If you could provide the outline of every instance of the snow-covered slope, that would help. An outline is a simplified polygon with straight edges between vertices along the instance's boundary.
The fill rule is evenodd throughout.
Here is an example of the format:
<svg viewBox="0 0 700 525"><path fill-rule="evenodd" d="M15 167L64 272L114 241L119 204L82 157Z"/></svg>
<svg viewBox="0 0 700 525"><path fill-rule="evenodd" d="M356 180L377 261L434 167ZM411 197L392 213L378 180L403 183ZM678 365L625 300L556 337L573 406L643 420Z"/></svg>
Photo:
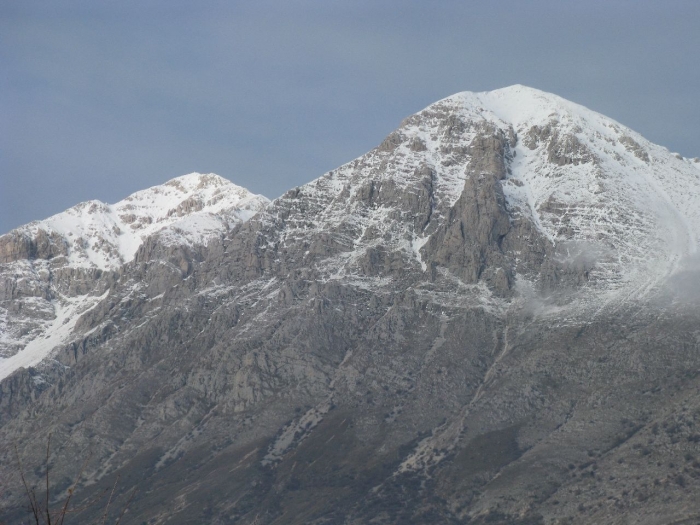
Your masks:
<svg viewBox="0 0 700 525"><path fill-rule="evenodd" d="M56 299L48 302L53 311L53 319L49 319L42 327L41 333L27 339L28 341L21 350L9 357L0 359L0 380L6 377L19 368L34 366L48 356L54 348L70 340L79 317L88 312L108 296L106 292L99 296L88 294L76 297ZM9 334L2 332L0 336L0 343L16 343ZM40 375L36 379L40 381Z"/></svg>
<svg viewBox="0 0 700 525"><path fill-rule="evenodd" d="M157 233L161 242L176 245L205 244L211 238L266 208L259 221L277 224L267 246L283 251L300 249L299 259L318 268L324 280L341 280L364 288L391 287L406 266L422 272L434 271L450 278L464 293L456 295L447 289L441 301L467 300L495 305L479 268L478 278L466 281L438 255L440 247L430 241L454 218L455 208L470 180L481 176L479 155L488 155L489 141L497 140L505 175L499 179L511 223L524 216L553 248L550 254L565 263L566 259L586 265L586 281L582 286L594 308L602 308L611 301L640 297L673 274L700 243L700 161L681 158L611 119L551 94L517 85L488 93L459 93L435 103L407 119L374 150L289 193L267 208L268 201L215 175L190 174L137 193L113 205L90 200L53 217L24 226L1 238L29 238L51 257L18 257L4 272L22 303L22 315L6 305L0 311L0 355L11 356L37 337L48 337L61 305L47 283L53 279L56 267L90 271L114 269L131 260L146 237ZM518 257L518 243L511 240L509 249ZM84 296L86 291L81 289L64 297ZM96 298L105 290L89 289ZM516 275L515 280L536 276ZM509 259L504 265L518 266Z"/></svg>
<svg viewBox="0 0 700 525"><path fill-rule="evenodd" d="M192 173L171 180L162 185L137 192L112 206L95 200L82 203L47 219L30 223L8 234L34 239L43 231L56 244L60 256L65 256L67 265L74 267L109 269L130 261L145 238L157 232L170 242L181 244L206 244L209 237L220 233L236 223L247 220L267 205L268 199L250 192L215 174Z"/></svg>
<svg viewBox="0 0 700 525"><path fill-rule="evenodd" d="M462 93L446 99L461 107L466 119L486 119L504 128L512 127L519 138L504 189L510 205L532 215L535 222L546 235L555 242L583 241L600 256L596 271L609 288L613 279L629 281L641 276L652 282L673 272L684 257L697 252L700 233L700 159L686 159L646 140L641 135L602 115L554 95L522 86L511 87L486 93Z"/></svg>
<svg viewBox="0 0 700 525"><path fill-rule="evenodd" d="M590 265L584 288L595 295L593 303L606 304L609 300L643 295L678 269L684 258L696 252L700 237L700 159L686 159L644 139L641 135L609 118L557 96L519 85L484 93L462 92L439 101L408 118L373 151L293 191L295 201L304 202L305 216L289 215L280 241L283 245L323 233L334 243L343 247L339 256L327 260L327 276L331 279L353 279L373 286L381 283L379 278L368 278L362 267L370 249L405 250L425 272L424 246L451 214L470 177L479 177L476 152L494 138L507 142L501 155L507 172L500 182L511 220L525 216L553 247L559 262Z"/></svg>
<svg viewBox="0 0 700 525"><path fill-rule="evenodd" d="M250 192L215 174L193 173L170 180L162 185L140 191L113 205L95 201L85 202L44 220L30 223L0 237L0 279L4 284L0 297L0 380L20 367L34 366L51 353L52 349L72 339L77 320L105 298L109 283L101 278L102 272L116 270L133 259L139 247L150 236L158 234L160 243L187 246L205 245L214 237L221 236L235 224L246 221L268 204L268 199Z"/></svg>
<svg viewBox="0 0 700 525"><path fill-rule="evenodd" d="M699 514L700 466L695 464L700 412L700 344L697 257L700 203L699 163L676 156L604 116L537 90L515 86L488 93L461 93L442 100L409 117L379 145L362 156L276 199L242 226L225 231L232 214L206 214L212 196L192 197L202 179L149 190L115 206L88 206L30 228L0 242L0 377L12 373L0 382L0 443L20 443L19 454L40 466L46 432L53 431L71 446L55 453L52 479L74 479L81 450L89 442L96 458L83 476L96 495L119 475L125 497L136 487L143 498L130 515L133 522L208 523L212 521L318 523L345 517L348 523L557 523L688 522ZM207 249L179 247L220 235ZM132 262L110 269L133 256L134 247L150 232ZM0 479L16 468L0 459ZM673 292L687 286L689 299Z"/></svg>

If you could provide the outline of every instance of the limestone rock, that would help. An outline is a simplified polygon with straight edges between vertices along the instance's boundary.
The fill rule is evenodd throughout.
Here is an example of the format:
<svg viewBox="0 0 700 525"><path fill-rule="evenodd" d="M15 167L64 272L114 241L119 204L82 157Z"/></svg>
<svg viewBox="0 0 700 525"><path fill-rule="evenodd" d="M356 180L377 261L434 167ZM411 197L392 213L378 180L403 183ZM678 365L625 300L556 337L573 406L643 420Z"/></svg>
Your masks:
<svg viewBox="0 0 700 525"><path fill-rule="evenodd" d="M91 455L75 500L80 505L120 480L111 508L121 509L133 488L138 489L127 514L130 523L303 524L684 523L699 514L700 469L696 461L700 422L698 330L698 265L692 248L700 241L700 183L697 167L605 117L550 94L517 86L487 93L461 93L438 102L408 118L374 150L258 208L206 210L226 200L226 182L210 176L170 182L147 195L178 198L147 214L136 197L119 208L113 228L101 233L103 244L87 231L25 235L30 228L0 237L0 330L6 358L47 348L43 361L13 368L0 382L0 443L6 451L16 442L31 483L41 481L47 435L52 432L51 477L54 494L64 494L89 450ZM16 523L27 517L13 457L0 453L1 520ZM140 236L131 258L117 259L105 248L114 236ZM72 211L89 220L111 209L94 201ZM102 519L102 507L88 507L73 518L84 524ZM206 232L168 222L198 216ZM113 261L101 267L88 261Z"/></svg>

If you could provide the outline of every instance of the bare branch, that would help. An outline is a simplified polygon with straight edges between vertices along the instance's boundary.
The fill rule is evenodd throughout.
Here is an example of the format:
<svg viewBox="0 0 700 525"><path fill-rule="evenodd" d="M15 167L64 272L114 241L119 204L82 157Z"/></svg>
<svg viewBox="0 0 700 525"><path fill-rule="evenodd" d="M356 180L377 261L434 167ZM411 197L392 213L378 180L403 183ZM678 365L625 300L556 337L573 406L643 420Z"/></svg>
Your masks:
<svg viewBox="0 0 700 525"><path fill-rule="evenodd" d="M93 506L109 492L109 497L103 513L98 520L98 525L106 525L110 508L115 496L117 487L121 476L117 476L111 488L106 488L76 507L70 507L76 488L82 477L92 456L91 451L81 466L81 467L72 485L68 488L66 498L61 508L52 512L50 508L50 470L49 466L51 454L51 436L49 432L46 451L46 466L45 481L46 485L45 508L40 503L35 488L30 487L25 476L17 443L14 447L21 480L29 503L28 508L32 513L35 525L63 525L67 515L81 512ZM135 496L138 489L134 488L114 525L119 525Z"/></svg>
<svg viewBox="0 0 700 525"><path fill-rule="evenodd" d="M115 523L115 525L119 525L123 516L128 508L137 490L138 489L134 488L121 513L119 517Z"/></svg>
<svg viewBox="0 0 700 525"><path fill-rule="evenodd" d="M95 503L109 492L108 488L102 491L80 506L67 509L64 514L71 514L81 512L86 509L92 507Z"/></svg>
<svg viewBox="0 0 700 525"><path fill-rule="evenodd" d="M65 518L65 516L68 512L68 507L75 490L75 488L81 477L88 463L91 458L92 453L89 453L80 470L73 484L68 491L68 496L61 511L60 518L60 522L56 525L63 525Z"/></svg>
<svg viewBox="0 0 700 525"><path fill-rule="evenodd" d="M17 445L15 443L14 448L15 452L21 479L27 496L29 500L30 508L35 519L36 525L40 525L40 520L39 518L40 512L34 491L30 490L25 478L21 461Z"/></svg>
<svg viewBox="0 0 700 525"><path fill-rule="evenodd" d="M105 510L102 521L102 525L105 525L108 513L108 510L111 502L118 482L120 478L119 474L115 480L109 499L105 508Z"/></svg>
<svg viewBox="0 0 700 525"><path fill-rule="evenodd" d="M49 507L50 496L49 487L49 459L50 453L51 435L49 432L47 441L46 460L46 498L45 509L47 517L47 521L48 525L51 525L51 517Z"/></svg>

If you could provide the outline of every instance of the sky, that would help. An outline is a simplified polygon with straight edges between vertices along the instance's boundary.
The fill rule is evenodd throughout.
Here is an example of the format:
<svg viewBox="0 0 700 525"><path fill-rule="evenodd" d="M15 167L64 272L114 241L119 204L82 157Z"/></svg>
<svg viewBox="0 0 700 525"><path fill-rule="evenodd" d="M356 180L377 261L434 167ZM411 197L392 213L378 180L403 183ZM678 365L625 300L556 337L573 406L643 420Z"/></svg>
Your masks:
<svg viewBox="0 0 700 525"><path fill-rule="evenodd" d="M29 221L48 217L82 201L96 199L113 203L136 191L193 171L217 173L253 191L273 198L359 156L375 146L407 116L440 99L460 91L485 91L519 83L554 93L616 119L655 142L687 157L700 156L700 67L700 2L693 0L556 0L372 1L296 0L275 1L91 0L0 0L0 234Z"/></svg>

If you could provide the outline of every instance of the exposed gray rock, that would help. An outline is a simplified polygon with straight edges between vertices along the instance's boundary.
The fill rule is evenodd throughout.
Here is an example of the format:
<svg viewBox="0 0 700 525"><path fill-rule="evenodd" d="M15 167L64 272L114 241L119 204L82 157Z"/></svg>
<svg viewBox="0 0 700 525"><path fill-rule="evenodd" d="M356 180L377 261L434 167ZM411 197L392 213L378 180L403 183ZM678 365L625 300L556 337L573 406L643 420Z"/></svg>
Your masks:
<svg viewBox="0 0 700 525"><path fill-rule="evenodd" d="M533 150L541 145L545 146L547 153L547 157L548 161L559 166L574 165L585 163L594 162L596 156L572 133L561 134L557 127L557 122L554 121L543 127L537 126L530 128L524 138L524 143L529 149Z"/></svg>
<svg viewBox="0 0 700 525"><path fill-rule="evenodd" d="M68 250L65 239L54 233L47 233L45 230L39 229L33 238L27 235L19 233L12 233L0 237L0 263L9 263L15 261L27 259L51 259L62 255L66 255Z"/></svg>
<svg viewBox="0 0 700 525"><path fill-rule="evenodd" d="M51 476L56 496L64 495L88 450L92 453L75 501L80 504L120 479L112 507L117 513L134 487L138 489L127 515L129 523L363 524L434 523L690 523L700 512L695 496L700 485L699 432L700 319L691 299L667 285L632 280L634 260L618 247L630 240L611 226L609 234L589 239L565 194L555 190L532 203L516 192L538 189L571 169L606 168L583 133L552 121L524 126L484 118L482 103L469 107L458 97L439 102L409 118L376 149L306 185L289 191L249 221L226 229L205 244L174 244L163 234L147 238L132 261L112 271L77 271L33 257L21 239L0 238L8 257L32 270L2 273L2 299L18 312L57 293L94 298L90 308L79 313L70 336L40 366L19 369L0 383L0 444L17 443L32 482L41 477L47 434L52 432ZM22 493L8 445L0 453L3 518L17 521L22 514ZM101 516L102 506L88 508L73 519L86 523ZM27 316L39 324L55 314L37 307ZM538 187L522 173L536 168L543 182ZM614 281L623 266L634 287ZM692 280L696 268L689 263L682 278ZM635 159L619 146L620 163ZM193 200L180 211L198 208Z"/></svg>
<svg viewBox="0 0 700 525"><path fill-rule="evenodd" d="M636 157L645 162L649 163L650 159L648 154L642 147L642 146L629 136L623 136L618 140L623 144L624 144L628 151L633 152Z"/></svg>
<svg viewBox="0 0 700 525"><path fill-rule="evenodd" d="M446 222L430 239L423 251L427 260L448 269L466 283L475 283L483 276L492 289L502 295L509 291L512 279L512 270L502 251L502 243L510 228L510 221L501 185L506 173L505 161L507 144L502 133L493 129L493 136L479 134L469 146L470 156L464 188L460 197L451 210Z"/></svg>

